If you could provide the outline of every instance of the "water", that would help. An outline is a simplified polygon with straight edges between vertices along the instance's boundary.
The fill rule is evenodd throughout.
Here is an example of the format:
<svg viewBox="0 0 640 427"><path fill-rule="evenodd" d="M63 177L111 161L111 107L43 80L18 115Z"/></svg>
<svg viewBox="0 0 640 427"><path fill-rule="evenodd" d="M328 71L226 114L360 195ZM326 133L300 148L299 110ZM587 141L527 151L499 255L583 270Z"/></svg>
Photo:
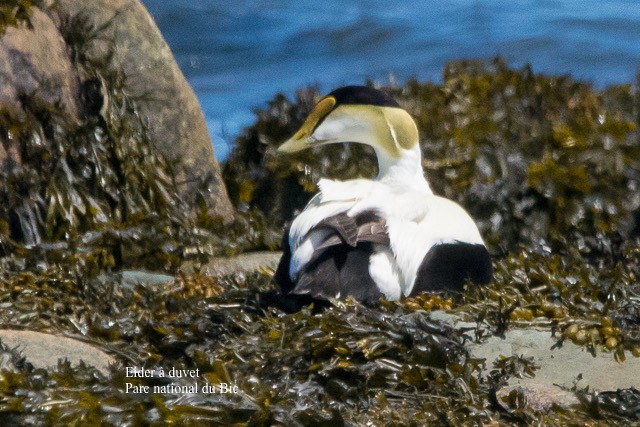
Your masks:
<svg viewBox="0 0 640 427"><path fill-rule="evenodd" d="M172 0L143 0L155 19L172 49L178 62L201 102L219 161L226 159L236 136L254 120L253 109L264 105L279 90L292 97L297 87L316 83L324 93L344 84L361 84L367 78L386 83L392 74L399 82L411 77L439 82L444 63L451 59L504 57L515 67L530 62L536 72L571 74L576 78L591 81L598 87L614 83L631 82L640 66L640 2L620 0L555 0L413 1L329 0L310 2L287 0L256 1Z"/></svg>

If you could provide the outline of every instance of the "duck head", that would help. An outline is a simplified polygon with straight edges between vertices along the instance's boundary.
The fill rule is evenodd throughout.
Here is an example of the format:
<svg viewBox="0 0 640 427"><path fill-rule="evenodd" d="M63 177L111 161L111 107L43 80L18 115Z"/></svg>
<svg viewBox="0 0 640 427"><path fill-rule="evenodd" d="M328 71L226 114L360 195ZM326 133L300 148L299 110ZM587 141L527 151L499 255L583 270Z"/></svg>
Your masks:
<svg viewBox="0 0 640 427"><path fill-rule="evenodd" d="M418 174L422 176L421 158L417 126L411 116L390 96L378 90L363 86L346 86L335 90L324 97L316 104L298 131L279 147L278 151L290 153L321 145L336 143L358 143L372 146L378 159L379 171L378 179L401 174Z"/></svg>

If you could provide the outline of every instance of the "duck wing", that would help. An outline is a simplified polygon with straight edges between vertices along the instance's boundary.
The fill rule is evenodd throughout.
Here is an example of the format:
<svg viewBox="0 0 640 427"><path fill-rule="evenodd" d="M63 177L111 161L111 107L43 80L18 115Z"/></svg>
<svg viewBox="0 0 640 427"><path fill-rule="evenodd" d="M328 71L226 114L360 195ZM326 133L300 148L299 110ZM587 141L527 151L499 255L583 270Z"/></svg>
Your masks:
<svg viewBox="0 0 640 427"><path fill-rule="evenodd" d="M366 213L353 218L345 214L341 214L335 215L320 222L314 229L329 228L331 232L318 247L318 250L339 244L346 244L352 247L356 247L359 242L368 242L389 245L389 237L386 228L386 221L378 217L374 214Z"/></svg>

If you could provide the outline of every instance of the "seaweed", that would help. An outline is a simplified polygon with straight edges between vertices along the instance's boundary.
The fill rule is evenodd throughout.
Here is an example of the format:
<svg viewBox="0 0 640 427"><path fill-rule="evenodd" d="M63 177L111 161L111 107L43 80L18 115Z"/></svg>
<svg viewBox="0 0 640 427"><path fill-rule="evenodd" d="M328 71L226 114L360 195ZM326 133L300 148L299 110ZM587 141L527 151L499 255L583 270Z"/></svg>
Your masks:
<svg viewBox="0 0 640 427"><path fill-rule="evenodd" d="M44 6L44 0L3 0L0 4L0 37L6 32L7 28L11 26L16 27L20 25L26 25L30 28L33 28L30 19L34 7L42 9Z"/></svg>
<svg viewBox="0 0 640 427"><path fill-rule="evenodd" d="M241 214L233 224L225 224L201 198L198 205L184 201L173 164L165 158L150 139L145 120L137 107L146 94L134 95L128 92L124 72L111 66L114 45L107 32L113 19L96 28L84 14L61 17L60 30L69 48L69 53L81 80L81 117L75 118L60 105L44 103L36 94L21 94L19 106L0 105L0 141L13 153L2 168L0 184L0 255L15 255L19 258L69 262L89 276L103 271L133 266L174 271L187 258L205 261L211 255L236 253L243 250L276 247L279 237L267 232L265 221L255 214ZM92 49L99 42L104 49Z"/></svg>
<svg viewBox="0 0 640 427"><path fill-rule="evenodd" d="M214 279L200 274L182 274L166 285L130 285L113 278L97 282L61 269L50 268L40 273L4 273L0 281L0 305L11 308L0 313L0 324L53 332L58 331L97 344L119 360L106 375L89 367L61 362L55 370L34 369L15 351L4 348L0 394L0 412L23 424L101 422L111 425L133 425L153 423L240 425L362 425L370 422L376 425L479 425L490 423L505 425L538 423L553 425L606 420L614 425L625 425L637 418L634 406L637 390L599 393L575 389L581 402L569 411L557 406L545 413L528 408L516 392L499 402L494 395L510 377L535 376L536 366L528 359L515 356L494 361L472 358L463 343L478 338L475 330L457 330L428 316L430 309L444 309L472 318L484 310L491 325L491 311L497 309L499 298L518 297L533 314L532 321L515 317L516 326L570 322L616 328L624 350L629 345L627 332L613 315L609 323L594 313L578 314L568 307L558 314L549 308L559 306L551 291L529 296L521 284L512 287L498 283L457 300L429 294L368 308L352 300L337 302L319 314L310 307L291 314L260 304L255 295L272 290L272 271ZM165 392L126 394L127 382L140 386L167 386L170 381L162 378L126 378L125 370L129 365L153 369L198 369L200 386L225 384L238 388L234 394ZM577 286L569 279L557 288L564 294L593 295L584 283ZM514 271L531 268L536 261L511 260ZM486 366L492 367L488 378L481 374ZM531 259L535 255L529 251L522 256ZM609 351L598 341L599 351Z"/></svg>
<svg viewBox="0 0 640 427"><path fill-rule="evenodd" d="M593 236L599 233L619 233L623 237L632 236L640 201L637 190L640 177L640 146L637 135L637 91L633 85L612 86L598 93L587 83L574 81L568 76L547 76L534 73L528 66L518 70L509 68L501 57L491 61L457 61L446 64L441 84L411 80L401 86L385 87L416 120L420 134L426 175L436 193L457 201L468 210L477 221L483 236L496 255L504 255L520 246L544 243L560 250L567 239L579 246L585 235ZM295 102L279 94L264 109L258 110L256 122L238 138L236 148L225 165L223 175L233 202L239 209L256 209L276 224L289 219L302 208L316 190L318 177L346 179L375 176L376 167L372 152L357 144L324 146L292 156L278 155L275 150L280 143L295 131L320 95L316 87L298 90Z"/></svg>
<svg viewBox="0 0 640 427"><path fill-rule="evenodd" d="M129 266L174 271L187 259L205 262L210 256L278 246L281 226L310 198L320 175L343 179L376 174L372 152L361 146L331 146L289 157L277 155L274 148L297 128L320 95L317 88L300 89L294 102L279 94L257 115L255 124L245 130L223 172L239 214L233 224L224 224L203 201L193 207L182 201L172 166L155 148L137 108L139 100L124 89L126 76L108 66L113 47L103 31L81 15L61 19L62 32L81 77L83 111L75 122L57 105L44 104L35 94L22 94L20 111L0 106L0 142L15 149L15 163L3 170L0 183L0 325L68 335L102 348L118 361L108 372L61 361L55 369L34 368L19 352L0 343L0 418L10 424L210 425L627 425L638 420L638 393L635 388L601 393L573 388L580 402L569 409L554 405L547 413L529 408L518 390L499 400L496 394L509 378L535 375L536 367L529 359L516 356L487 361L470 356L464 344L516 328L547 327L560 345L568 339L592 352L604 352L619 361L640 356L640 255L638 183L640 151L637 133L638 85L618 85L598 91L569 77L534 74L530 67L512 69L502 61L455 61L445 67L442 84L413 81L387 88L417 120L427 175L436 191L463 204L476 219L495 257L495 280L486 287L469 287L461 295L427 294L370 307L351 300L334 301L321 311L312 306L287 314L265 296L274 294L273 270L219 277L181 272L168 284L130 284L107 272ZM126 378L126 367L197 370L200 384L233 386L234 393L177 393L165 377ZM429 315L439 309L477 326L457 330ZM126 394L126 386L160 388L154 393ZM105 43L101 56L87 53L93 43Z"/></svg>

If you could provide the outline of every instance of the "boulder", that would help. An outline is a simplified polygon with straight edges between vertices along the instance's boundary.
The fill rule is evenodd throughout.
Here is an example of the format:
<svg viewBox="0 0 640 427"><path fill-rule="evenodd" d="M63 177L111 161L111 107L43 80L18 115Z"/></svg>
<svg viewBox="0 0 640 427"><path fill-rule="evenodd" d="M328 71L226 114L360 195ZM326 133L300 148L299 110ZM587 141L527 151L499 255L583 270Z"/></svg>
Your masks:
<svg viewBox="0 0 640 427"><path fill-rule="evenodd" d="M525 405L535 410L548 410L554 405L566 407L579 402L574 390L587 390L599 392L615 391L621 389L640 389L640 358L629 357L623 362L617 362L611 352L602 351L592 354L586 347L578 346L567 340L560 345L549 329L541 328L518 329L513 327L501 337L492 335L479 343L471 343L467 345L470 354L475 358L486 359L484 374L488 375L493 368L493 364L501 357L521 356L532 360L538 368L534 377L510 378L507 384L496 391L497 398L504 402L508 401L510 393L517 393L525 398ZM456 315L440 311L434 311L429 314L429 319L446 323L457 329L472 330L479 326L489 333L489 327L470 322L464 322Z"/></svg>
<svg viewBox="0 0 640 427"><path fill-rule="evenodd" d="M100 55L108 43L114 42L115 54L112 60L114 65L123 69L127 77L128 91L149 100L140 102L140 110L148 120L152 140L168 159L180 164L181 181L185 181L187 190L195 191L203 183L208 183L208 190L217 213L230 220L233 211L221 177L220 167L216 160L205 119L196 96L178 66L170 49L151 16L139 0L61 0L57 2L58 15L76 16L81 13L90 18L96 28L104 28L102 38L108 42L95 43L93 54Z"/></svg>
<svg viewBox="0 0 640 427"><path fill-rule="evenodd" d="M109 366L117 363L114 358L98 348L84 342L71 338L34 331L24 330L0 329L0 340L5 346L17 349L35 368L53 369L57 367L59 360L68 360L72 366L77 365L82 361L87 365L93 366L104 374L109 374Z"/></svg>
<svg viewBox="0 0 640 427"><path fill-rule="evenodd" d="M22 112L21 104L25 95L35 95L46 104L59 104L72 120L77 119L78 111L78 79L70 60L64 41L54 21L46 14L38 9L34 9L30 18L32 29L26 26L8 27L5 34L0 37L0 107L10 108L19 118ZM19 148L10 140L4 140L0 133L0 167L5 168L15 163L20 164Z"/></svg>
<svg viewBox="0 0 640 427"><path fill-rule="evenodd" d="M98 37L88 38L85 56L90 59L103 56L109 51L114 52L109 65L123 70L125 77L125 89L137 102L142 118L147 123L150 139L166 158L176 166L177 178L191 201L195 200L196 191L203 188L214 214L220 215L226 220L232 219L233 211L223 183L203 114L196 96L183 75L154 21L139 0L60 0L42 10L33 7L29 18L30 26L23 22L16 27L9 27L4 35L0 35L0 106L19 117L22 111L21 96L34 96L43 103L58 104L71 121L93 107L85 104L96 101L86 96L88 76L71 59L73 52L65 43L62 32L63 27L77 17L82 16ZM19 154L11 140L0 135L0 166L5 168L14 162L20 164ZM98 95L103 91L93 88Z"/></svg>

